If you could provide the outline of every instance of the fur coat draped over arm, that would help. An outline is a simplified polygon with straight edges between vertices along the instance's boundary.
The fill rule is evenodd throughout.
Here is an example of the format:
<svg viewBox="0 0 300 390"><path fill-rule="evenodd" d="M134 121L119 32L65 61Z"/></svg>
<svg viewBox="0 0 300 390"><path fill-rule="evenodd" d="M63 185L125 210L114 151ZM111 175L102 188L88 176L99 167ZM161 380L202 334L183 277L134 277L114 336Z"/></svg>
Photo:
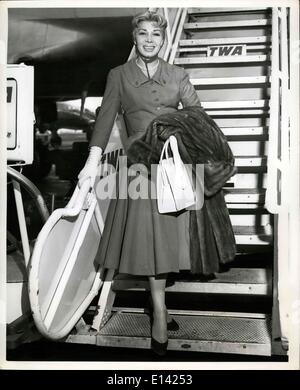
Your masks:
<svg viewBox="0 0 300 390"><path fill-rule="evenodd" d="M141 163L147 166L150 172L151 164L158 164L164 142L173 134L177 139L180 156L184 163L192 164L194 173L196 164L204 164L204 204L200 210L191 210L189 227L190 243L191 273L211 274L219 271L219 265L232 261L236 254L235 240L229 215L224 198L222 188L229 178L235 174L234 159L232 152L223 133L213 119L206 113L202 107L194 106L185 108L174 113L160 115L150 123L145 134L139 139L133 142L127 153L130 163Z"/></svg>

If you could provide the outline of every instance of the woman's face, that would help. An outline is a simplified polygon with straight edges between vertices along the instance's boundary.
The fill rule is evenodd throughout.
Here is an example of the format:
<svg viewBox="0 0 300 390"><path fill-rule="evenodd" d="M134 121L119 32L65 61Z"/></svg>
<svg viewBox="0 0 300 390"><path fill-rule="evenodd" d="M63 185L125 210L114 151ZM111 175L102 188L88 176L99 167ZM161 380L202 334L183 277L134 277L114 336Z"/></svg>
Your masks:
<svg viewBox="0 0 300 390"><path fill-rule="evenodd" d="M157 28L157 24L149 21L144 21L139 23L138 27L135 32L135 42L137 46L138 51L143 57L148 58L156 57L159 51L163 44L164 38L162 30L158 26Z"/></svg>

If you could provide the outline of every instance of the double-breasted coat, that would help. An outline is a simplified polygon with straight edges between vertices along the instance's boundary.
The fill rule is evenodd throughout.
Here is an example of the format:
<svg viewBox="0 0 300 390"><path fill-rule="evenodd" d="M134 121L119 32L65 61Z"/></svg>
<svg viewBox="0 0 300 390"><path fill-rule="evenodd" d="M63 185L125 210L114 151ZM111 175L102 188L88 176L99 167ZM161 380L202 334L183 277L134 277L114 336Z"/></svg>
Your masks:
<svg viewBox="0 0 300 390"><path fill-rule="evenodd" d="M98 254L98 260L102 267L116 269L120 273L139 275L154 275L190 269L189 224L189 212L185 210L177 213L159 214L157 207L157 200L150 197L146 199L112 199L105 222L105 226ZM99 146L105 151L117 112L121 109L125 120L128 137L126 148L137 138L144 134L151 121L159 115L175 112L178 108L180 102L183 107L201 105L196 92L189 79L187 72L182 68L169 64L160 58L156 74L149 80L144 74L133 59L111 70L108 75L106 87L100 111L96 121L93 135L90 142L90 146Z"/></svg>

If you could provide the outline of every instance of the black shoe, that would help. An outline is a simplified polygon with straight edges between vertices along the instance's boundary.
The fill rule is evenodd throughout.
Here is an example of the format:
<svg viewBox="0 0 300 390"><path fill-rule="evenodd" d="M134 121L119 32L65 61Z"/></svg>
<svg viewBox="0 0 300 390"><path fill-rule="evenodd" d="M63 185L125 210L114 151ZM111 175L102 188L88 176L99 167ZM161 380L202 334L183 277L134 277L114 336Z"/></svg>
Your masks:
<svg viewBox="0 0 300 390"><path fill-rule="evenodd" d="M151 336L151 348L154 353L160 356L162 356L166 355L168 343L168 339L166 342L162 343L159 342Z"/></svg>
<svg viewBox="0 0 300 390"><path fill-rule="evenodd" d="M168 322L167 325L167 330L170 331L178 331L179 329L179 324L172 318L171 322Z"/></svg>
<svg viewBox="0 0 300 390"><path fill-rule="evenodd" d="M169 322L167 322L167 330L170 331L178 331L179 329L179 324L172 318L173 319ZM153 321L153 306L151 297L149 297L148 302L148 308L150 319L151 324Z"/></svg>

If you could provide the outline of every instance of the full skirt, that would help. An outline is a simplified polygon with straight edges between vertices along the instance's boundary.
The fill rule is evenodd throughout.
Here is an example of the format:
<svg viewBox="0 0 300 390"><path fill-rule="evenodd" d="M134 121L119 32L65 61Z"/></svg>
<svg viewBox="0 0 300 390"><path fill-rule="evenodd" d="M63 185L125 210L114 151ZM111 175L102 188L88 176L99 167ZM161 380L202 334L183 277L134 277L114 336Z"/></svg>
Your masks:
<svg viewBox="0 0 300 390"><path fill-rule="evenodd" d="M152 193L156 193L156 170L151 180L147 177L148 189L146 198L133 199L128 196L125 200L119 197L120 188L117 189L117 195L115 199L111 199L106 218L97 258L100 265L105 268L114 269L121 273L144 276L151 276L191 269L190 258L189 211L185 210L166 214L159 214L157 206L157 199L151 197L151 182L152 180ZM138 176L127 176L122 178L122 183L133 184ZM122 172L117 172L117 183Z"/></svg>

